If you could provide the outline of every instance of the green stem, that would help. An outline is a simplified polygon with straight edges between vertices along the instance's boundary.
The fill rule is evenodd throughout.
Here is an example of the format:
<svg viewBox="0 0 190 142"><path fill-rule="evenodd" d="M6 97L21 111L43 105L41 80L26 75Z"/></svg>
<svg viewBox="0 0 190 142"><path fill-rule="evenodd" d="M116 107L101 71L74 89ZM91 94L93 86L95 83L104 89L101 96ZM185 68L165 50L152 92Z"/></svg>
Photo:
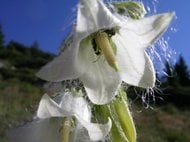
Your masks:
<svg viewBox="0 0 190 142"><path fill-rule="evenodd" d="M94 115L98 122L106 122L108 118L111 118L112 122L111 134L111 138L113 142L136 142L136 131L132 117L130 111L128 107L127 100L127 96L124 90L122 89L121 88L116 99L114 100L109 104L99 106L95 105L94 106L95 112L94 110Z"/></svg>
<svg viewBox="0 0 190 142"><path fill-rule="evenodd" d="M72 118L70 117L66 117L64 120L63 124L62 133L62 138L61 142L69 142L70 132L72 125Z"/></svg>
<svg viewBox="0 0 190 142"><path fill-rule="evenodd" d="M119 131L118 127L117 127L115 122L114 122L112 118L112 123L111 136L112 142L128 142L128 141L124 135L121 135L124 133L121 131Z"/></svg>
<svg viewBox="0 0 190 142"><path fill-rule="evenodd" d="M118 100L113 102L114 107L116 111L120 124L120 125L123 130L123 133L124 131L126 137L128 138L129 142L136 142L136 131L132 117L130 111L128 107L128 104L126 102L127 96L125 92L121 89L119 93L119 97L120 97Z"/></svg>
<svg viewBox="0 0 190 142"><path fill-rule="evenodd" d="M94 113L95 117L97 120L97 121L102 123L103 122L107 122L108 118L111 118L112 122L112 126L110 134L111 134L111 141L114 142L129 142L125 136L125 135L121 127L119 121L118 123L118 119L117 116L114 115L117 115L115 111L115 109L113 105L113 103L105 105L98 106L100 105L94 105L95 112Z"/></svg>

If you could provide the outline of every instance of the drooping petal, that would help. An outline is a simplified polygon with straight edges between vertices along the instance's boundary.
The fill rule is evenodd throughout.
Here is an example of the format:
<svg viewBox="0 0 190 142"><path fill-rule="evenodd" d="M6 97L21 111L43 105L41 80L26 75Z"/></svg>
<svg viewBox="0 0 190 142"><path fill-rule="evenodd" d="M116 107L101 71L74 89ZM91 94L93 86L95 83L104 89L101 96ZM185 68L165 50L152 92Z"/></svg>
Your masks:
<svg viewBox="0 0 190 142"><path fill-rule="evenodd" d="M145 88L154 87L155 83L155 72L152 61L146 53L145 48L150 46L166 29L170 23L172 19L173 15L172 13L168 13L166 14L158 15L147 18L146 18L139 20L128 21L127 25L125 28L121 28L119 34L115 36L113 36L113 40L117 46L117 58L119 66L120 67L122 80L131 85L137 86Z"/></svg>
<svg viewBox="0 0 190 142"><path fill-rule="evenodd" d="M42 97L42 98L39 105L37 112L37 116L40 118L44 118L42 119L53 117L60 117L71 116L72 114L72 113L64 109L60 108L61 107L46 94Z"/></svg>
<svg viewBox="0 0 190 142"><path fill-rule="evenodd" d="M121 83L121 79L119 73L115 71L112 67L109 66L105 59L103 55L99 56L96 56L96 55L91 44L91 40L86 40L81 43L80 48L79 55L80 53L80 60L81 64L85 70L83 74L80 77L83 83L88 96L91 101L96 104L105 104L111 101L113 98L117 93L118 88L119 88Z"/></svg>
<svg viewBox="0 0 190 142"><path fill-rule="evenodd" d="M111 129L112 123L110 118L108 118L108 122L105 124L91 123L87 121L84 120L78 116L76 116L77 120L79 121L81 125L87 129L89 136L91 140L96 141L102 140L107 136Z"/></svg>
<svg viewBox="0 0 190 142"><path fill-rule="evenodd" d="M12 129L8 132L8 137L10 141L11 142L59 142L61 141L60 136L61 138L61 134L59 131L61 127L61 122L63 121L57 118L52 118L50 119L36 120L32 122L28 123L25 125L24 126Z"/></svg>
<svg viewBox="0 0 190 142"><path fill-rule="evenodd" d="M77 62L78 52L79 41L76 40L76 42L72 42L70 46L66 48L67 49L63 52L57 57L52 61L43 67L37 74L38 77L45 80L53 82L57 82L70 79L74 79L78 77L80 73L80 64Z"/></svg>
<svg viewBox="0 0 190 142"><path fill-rule="evenodd" d="M81 33L83 38L86 37L92 33L93 33L103 28L108 28L115 27L119 21L117 18L112 15L112 14L101 0L80 0L79 7L78 5L77 18L76 31L77 33Z"/></svg>

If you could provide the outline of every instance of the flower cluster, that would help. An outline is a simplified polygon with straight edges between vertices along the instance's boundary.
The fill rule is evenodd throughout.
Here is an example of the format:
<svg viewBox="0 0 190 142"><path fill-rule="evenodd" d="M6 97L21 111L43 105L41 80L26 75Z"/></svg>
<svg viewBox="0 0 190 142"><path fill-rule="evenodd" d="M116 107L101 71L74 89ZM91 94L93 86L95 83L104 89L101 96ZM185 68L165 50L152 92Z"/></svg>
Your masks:
<svg viewBox="0 0 190 142"><path fill-rule="evenodd" d="M42 134L33 140L35 142L42 141L40 142L61 141L66 142L71 141L79 141L80 137L84 141L95 141L104 140L106 136L110 135L112 141L119 140L130 142L136 142L136 131L126 101L126 94L121 88L121 83L124 82L129 85L145 88L151 88L155 86L155 80L156 80L154 67L152 62L145 50L153 44L167 29L175 13L166 13L145 17L146 12L142 3L129 1L123 2L114 2L107 5L100 0L80 0L78 6L76 23L74 24L72 32L64 44L63 50L58 57L43 67L37 74L38 77L51 82L59 82L79 78L83 84L88 98L94 106L96 111L91 114L91 109L84 96L77 96L77 91L66 92L62 93L52 100L47 94L43 96L38 109L37 115L41 120L42 124L53 117L65 117L60 132L45 140L41 140L42 136L48 131L44 125L35 125L35 129L42 130ZM93 123L92 120L103 121L104 124ZM69 136L70 132L75 134L73 137ZM76 133L81 134L76 140ZM63 138L61 139L60 133L63 134ZM54 130L56 126L51 125ZM60 128L60 121L57 121ZM97 118L92 117L92 115L97 116ZM85 138L86 134L89 137Z"/></svg>

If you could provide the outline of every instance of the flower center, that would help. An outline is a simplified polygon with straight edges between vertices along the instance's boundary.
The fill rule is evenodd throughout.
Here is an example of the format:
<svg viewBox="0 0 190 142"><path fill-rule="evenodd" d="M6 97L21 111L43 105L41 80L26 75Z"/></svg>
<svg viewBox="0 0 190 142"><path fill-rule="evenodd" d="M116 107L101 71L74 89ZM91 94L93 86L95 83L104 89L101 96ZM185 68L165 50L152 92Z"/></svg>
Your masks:
<svg viewBox="0 0 190 142"><path fill-rule="evenodd" d="M116 71L118 71L118 66L116 60L116 47L113 42L112 43L111 37L117 33L115 32L117 32L115 28L111 28L113 29L109 29L101 30L97 32L93 35L92 41L92 45L96 55L100 55L103 54L108 64Z"/></svg>

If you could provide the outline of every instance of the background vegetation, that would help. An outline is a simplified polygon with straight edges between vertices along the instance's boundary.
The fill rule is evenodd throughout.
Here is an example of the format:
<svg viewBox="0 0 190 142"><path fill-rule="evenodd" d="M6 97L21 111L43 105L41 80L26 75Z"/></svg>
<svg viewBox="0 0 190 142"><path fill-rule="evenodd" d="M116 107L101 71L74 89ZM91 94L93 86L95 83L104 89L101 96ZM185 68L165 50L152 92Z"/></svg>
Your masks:
<svg viewBox="0 0 190 142"><path fill-rule="evenodd" d="M182 56L180 56L176 64L172 66L167 62L165 63L167 76L161 77L159 79L162 83L160 91L155 90L154 97L145 93L141 89L132 87L128 89L128 95L132 103L130 105L136 124L138 136L138 142L190 142L190 136L189 134L190 130L190 76L188 67ZM53 54L41 51L36 41L29 47L15 41L10 41L6 46L4 43L4 35L0 26L0 142L9 142L6 136L6 132L11 128L19 126L31 121L35 114L36 109L40 99L43 94L43 85L45 82L35 77L35 73L39 70L39 68L54 58Z"/></svg>

